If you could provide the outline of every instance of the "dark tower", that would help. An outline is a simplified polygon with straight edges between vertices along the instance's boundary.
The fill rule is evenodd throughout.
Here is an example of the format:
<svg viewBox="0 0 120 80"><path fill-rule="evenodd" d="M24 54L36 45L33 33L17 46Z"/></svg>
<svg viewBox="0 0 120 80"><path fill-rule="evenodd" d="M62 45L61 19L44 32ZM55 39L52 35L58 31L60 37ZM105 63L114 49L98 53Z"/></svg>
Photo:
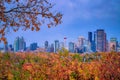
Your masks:
<svg viewBox="0 0 120 80"><path fill-rule="evenodd" d="M88 40L91 44L92 42L92 32L88 32Z"/></svg>

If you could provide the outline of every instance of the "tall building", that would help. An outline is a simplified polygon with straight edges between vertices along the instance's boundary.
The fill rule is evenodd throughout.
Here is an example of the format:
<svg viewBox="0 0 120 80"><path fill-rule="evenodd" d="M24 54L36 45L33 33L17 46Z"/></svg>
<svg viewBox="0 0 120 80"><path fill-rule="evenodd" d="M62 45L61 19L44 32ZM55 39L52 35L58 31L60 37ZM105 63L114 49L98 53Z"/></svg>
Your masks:
<svg viewBox="0 0 120 80"><path fill-rule="evenodd" d="M90 50L93 52L95 52L95 42L96 41L92 40L92 32L88 32L88 42L90 45Z"/></svg>
<svg viewBox="0 0 120 80"><path fill-rule="evenodd" d="M49 52L49 45L48 41L45 41L44 46L46 52Z"/></svg>
<svg viewBox="0 0 120 80"><path fill-rule="evenodd" d="M92 52L96 52L96 44L94 40L93 39L91 46L91 48Z"/></svg>
<svg viewBox="0 0 120 80"><path fill-rule="evenodd" d="M17 37L14 42L14 50L15 52L23 50L24 51L26 47L26 42L25 42L23 37L19 38L20 37Z"/></svg>
<svg viewBox="0 0 120 80"><path fill-rule="evenodd" d="M107 50L107 35L108 34L104 33L104 52L108 51Z"/></svg>
<svg viewBox="0 0 120 80"><path fill-rule="evenodd" d="M82 36L81 35L78 39L78 44L76 45L80 48L82 48L83 47L85 38Z"/></svg>
<svg viewBox="0 0 120 80"><path fill-rule="evenodd" d="M50 51L50 52L54 52L54 44L51 44Z"/></svg>
<svg viewBox="0 0 120 80"><path fill-rule="evenodd" d="M45 41L45 45L44 43L45 49L47 49L49 45L48 41Z"/></svg>
<svg viewBox="0 0 120 80"><path fill-rule="evenodd" d="M26 50L26 42L24 40L24 50Z"/></svg>
<svg viewBox="0 0 120 80"><path fill-rule="evenodd" d="M106 52L109 52L109 43L107 39L106 44Z"/></svg>
<svg viewBox="0 0 120 80"><path fill-rule="evenodd" d="M83 54L85 52L89 53L93 51L91 51L91 46L92 42L91 44L88 40L85 39L84 41L84 45L82 50Z"/></svg>
<svg viewBox="0 0 120 80"><path fill-rule="evenodd" d="M93 42L95 45L96 50L97 48L97 31L95 31L94 34L94 42Z"/></svg>
<svg viewBox="0 0 120 80"><path fill-rule="evenodd" d="M74 53L75 52L74 48L75 50L74 43L73 42L69 42L69 52Z"/></svg>
<svg viewBox="0 0 120 80"><path fill-rule="evenodd" d="M66 47L63 46L65 45L64 42L60 42L59 45L59 49L61 50Z"/></svg>
<svg viewBox="0 0 120 80"><path fill-rule="evenodd" d="M109 47L110 51L117 51L117 38L110 38L110 43Z"/></svg>
<svg viewBox="0 0 120 80"><path fill-rule="evenodd" d="M88 42L92 43L92 32L88 32Z"/></svg>
<svg viewBox="0 0 120 80"><path fill-rule="evenodd" d="M55 51L54 49L55 53L59 51L59 40L55 40Z"/></svg>
<svg viewBox="0 0 120 80"><path fill-rule="evenodd" d="M34 51L35 50L36 50L38 46L37 47L37 43L33 43L31 44L30 45L30 50Z"/></svg>
<svg viewBox="0 0 120 80"><path fill-rule="evenodd" d="M24 52L26 45L26 44L23 37L19 38L19 50L23 50Z"/></svg>
<svg viewBox="0 0 120 80"><path fill-rule="evenodd" d="M17 37L14 42L14 50L15 52L19 51L19 37Z"/></svg>
<svg viewBox="0 0 120 80"><path fill-rule="evenodd" d="M102 29L98 29L96 32L95 38L96 42L96 50L99 52L105 52L106 50L106 34L104 30Z"/></svg>
<svg viewBox="0 0 120 80"><path fill-rule="evenodd" d="M117 52L120 52L120 43L118 43Z"/></svg>
<svg viewBox="0 0 120 80"><path fill-rule="evenodd" d="M79 53L79 51L78 44L76 43L74 43L75 50L74 51L75 53Z"/></svg>

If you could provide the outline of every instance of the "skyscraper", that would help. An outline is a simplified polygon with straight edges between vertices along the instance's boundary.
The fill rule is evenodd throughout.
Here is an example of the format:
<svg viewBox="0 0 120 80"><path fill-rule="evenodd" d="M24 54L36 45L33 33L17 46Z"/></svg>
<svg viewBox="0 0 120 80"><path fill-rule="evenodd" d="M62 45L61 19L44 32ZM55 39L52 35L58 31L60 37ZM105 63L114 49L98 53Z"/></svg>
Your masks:
<svg viewBox="0 0 120 80"><path fill-rule="evenodd" d="M74 48L75 50L74 43L73 42L69 42L69 52L74 53L75 52Z"/></svg>
<svg viewBox="0 0 120 80"><path fill-rule="evenodd" d="M26 47L26 42L25 42L23 37L19 38L20 37L17 37L14 42L14 51L16 52L22 50L24 51Z"/></svg>
<svg viewBox="0 0 120 80"><path fill-rule="evenodd" d="M50 52L54 52L54 44L51 44L50 51Z"/></svg>
<svg viewBox="0 0 120 80"><path fill-rule="evenodd" d="M88 42L92 43L92 32L88 32Z"/></svg>
<svg viewBox="0 0 120 80"><path fill-rule="evenodd" d="M45 41L45 45L44 43L45 49L47 49L49 45L48 41Z"/></svg>
<svg viewBox="0 0 120 80"><path fill-rule="evenodd" d="M82 36L81 35L78 39L78 46L79 48L83 47L85 38Z"/></svg>
<svg viewBox="0 0 120 80"><path fill-rule="evenodd" d="M110 38L110 44L109 46L110 48L109 47L110 51L117 51L117 38Z"/></svg>
<svg viewBox="0 0 120 80"><path fill-rule="evenodd" d="M109 52L109 42L110 41L106 40L106 52Z"/></svg>
<svg viewBox="0 0 120 80"><path fill-rule="evenodd" d="M97 31L95 31L94 34L94 42L96 46L97 44Z"/></svg>
<svg viewBox="0 0 120 80"><path fill-rule="evenodd" d="M59 49L61 50L66 47L63 46L65 45L64 42L60 42L59 45Z"/></svg>
<svg viewBox="0 0 120 80"><path fill-rule="evenodd" d="M30 45L30 50L34 51L35 50L36 50L38 46L37 47L37 43L33 43L31 44Z"/></svg>
<svg viewBox="0 0 120 80"><path fill-rule="evenodd" d="M90 53L91 51L91 45L92 43L85 39L84 41L84 45L82 51L82 52L86 52Z"/></svg>
<svg viewBox="0 0 120 80"><path fill-rule="evenodd" d="M92 46L92 51L95 52L97 51L97 31L95 31L94 34L94 40L92 41L92 45L91 48Z"/></svg>
<svg viewBox="0 0 120 80"><path fill-rule="evenodd" d="M19 49L19 37L17 37L14 42L14 50L16 53Z"/></svg>
<svg viewBox="0 0 120 80"><path fill-rule="evenodd" d="M93 39L91 46L91 48L92 52L96 52L96 44L94 40Z"/></svg>
<svg viewBox="0 0 120 80"><path fill-rule="evenodd" d="M19 50L25 50L25 49L26 45L25 47L26 44L23 37L22 37L20 38L19 39Z"/></svg>
<svg viewBox="0 0 120 80"><path fill-rule="evenodd" d="M79 52L78 44L76 43L74 43L74 48L75 48L74 52L76 53L80 53Z"/></svg>
<svg viewBox="0 0 120 80"><path fill-rule="evenodd" d="M106 50L106 34L103 29L98 29L96 32L96 36L95 34L96 39L95 37L96 43L96 47L98 52L105 52Z"/></svg>
<svg viewBox="0 0 120 80"><path fill-rule="evenodd" d="M120 52L120 43L118 43L117 52Z"/></svg>
<svg viewBox="0 0 120 80"><path fill-rule="evenodd" d="M58 52L59 48L59 40L55 40L55 53Z"/></svg>
<svg viewBox="0 0 120 80"><path fill-rule="evenodd" d="M94 35L94 40L92 40L92 32L88 32L88 43L91 45L89 46L91 51L95 52L95 37ZM95 33L94 34L95 36Z"/></svg>

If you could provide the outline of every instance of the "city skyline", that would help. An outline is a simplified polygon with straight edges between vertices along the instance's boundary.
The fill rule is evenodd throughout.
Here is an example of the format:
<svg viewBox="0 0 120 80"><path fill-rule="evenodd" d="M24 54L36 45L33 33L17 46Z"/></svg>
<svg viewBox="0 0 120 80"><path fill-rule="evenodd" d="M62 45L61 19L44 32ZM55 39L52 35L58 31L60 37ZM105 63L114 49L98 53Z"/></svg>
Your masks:
<svg viewBox="0 0 120 80"><path fill-rule="evenodd" d="M14 42L14 39L18 36L23 36L25 39L27 43L26 46L30 45L30 43L35 42L39 43L38 45L42 45L40 43L44 43L44 41L48 40L51 42L52 42L57 39L61 41L63 41L65 36L66 38L67 36L67 41L69 42L74 40L75 39L79 36L85 36L86 39L87 37L87 32L92 31L92 32L96 30L97 29L104 29L108 35L107 38L109 41L110 39L110 37L115 37L120 41L119 33L120 33L120 13L120 1L118 0L113 1L107 0L92 0L94 1L86 0L59 0L61 1L52 0L52 2L56 4L53 10L55 10L60 11L63 15L62 24L59 25L55 27L53 27L49 29L46 24L41 26L41 30L39 32L27 30L28 31L22 31L21 29L17 32L15 32L11 31L6 34L7 39L10 44Z"/></svg>
<svg viewBox="0 0 120 80"><path fill-rule="evenodd" d="M76 37L73 38L71 37L63 36L61 40L61 38L57 39L49 40L50 39L46 40L43 40L40 42L35 41L31 42L28 42L30 41L23 36L25 35L21 36L23 35L19 36L19 35L15 37L16 38L11 41L13 42L9 42L8 40L8 44L13 44L15 39L18 37L24 37L24 38L27 43L26 44L27 47L30 46L31 43L37 43L39 45L37 46L43 47L44 46L44 42L46 41L50 41L48 42L52 44L52 42L53 44L55 40L59 40L60 42L64 42L64 38L66 37L67 39L67 45L68 47L68 43L71 42L76 42L79 36L82 36L89 41L88 38L89 38L88 35L89 32L92 32L92 40L94 40L94 32L97 30L99 29L97 29L93 31L88 31L85 35L84 37L84 35L80 35ZM102 29L106 32L107 35L106 38L109 42L111 38L117 38L117 41L120 42L119 37L111 36L109 36L107 32L106 31L107 30ZM0 44L0 47L5 47L3 45L1 46ZM109 37L109 38L108 39L108 37ZM70 38L71 38L71 39L70 40ZM28 40L29 41L27 41L27 40Z"/></svg>
<svg viewBox="0 0 120 80"><path fill-rule="evenodd" d="M13 44L11 44L7 43L3 49L5 50L3 51L12 51L16 52L21 51L34 51L38 50L37 51L41 50L47 52L51 52L58 53L58 51L63 51L63 49L67 49L69 52L76 53L86 53L99 52L103 52L116 51L116 52L118 51L119 53L120 49L120 43L117 39L116 37L111 37L110 40L107 40L107 34L104 29L98 29L93 32L88 32L88 38L86 38L83 36L78 36L77 41L73 42L75 41L71 41L66 43L66 41L67 37L64 37L64 42L57 39L58 40L55 40L51 43L49 43L49 40L44 41L44 46L40 47L42 46L39 46L37 42L33 42L28 46L26 46L26 42L27 43L22 36L21 39L19 36L15 39ZM1 49L2 51L2 48Z"/></svg>

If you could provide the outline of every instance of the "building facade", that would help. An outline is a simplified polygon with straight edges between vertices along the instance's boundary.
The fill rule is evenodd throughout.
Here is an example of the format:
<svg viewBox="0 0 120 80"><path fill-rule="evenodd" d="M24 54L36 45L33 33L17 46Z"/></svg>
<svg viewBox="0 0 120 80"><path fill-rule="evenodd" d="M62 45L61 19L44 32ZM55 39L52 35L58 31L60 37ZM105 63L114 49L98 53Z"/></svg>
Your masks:
<svg viewBox="0 0 120 80"><path fill-rule="evenodd" d="M88 32L88 42L92 43L92 32Z"/></svg>
<svg viewBox="0 0 120 80"><path fill-rule="evenodd" d="M55 40L55 50L54 50L56 54L58 52L59 50L60 43L59 45L59 40Z"/></svg>
<svg viewBox="0 0 120 80"><path fill-rule="evenodd" d="M54 52L54 44L52 43L50 47L50 52Z"/></svg>
<svg viewBox="0 0 120 80"><path fill-rule="evenodd" d="M20 37L17 37L14 42L14 52L20 51L24 51L26 47L26 42L25 42L23 37L19 38Z"/></svg>
<svg viewBox="0 0 120 80"><path fill-rule="evenodd" d="M117 53L117 38L110 38L109 51L116 51Z"/></svg>
<svg viewBox="0 0 120 80"><path fill-rule="evenodd" d="M38 47L37 43L34 43L30 44L30 50L32 50L33 51L37 49Z"/></svg>
<svg viewBox="0 0 120 80"><path fill-rule="evenodd" d="M107 42L106 38L106 34L104 30L102 29L98 29L96 32L95 38L96 46L96 50L99 52L106 52L106 40Z"/></svg>
<svg viewBox="0 0 120 80"><path fill-rule="evenodd" d="M75 46L73 42L69 42L69 52L74 53L76 51L74 49L76 48L73 46Z"/></svg>
<svg viewBox="0 0 120 80"><path fill-rule="evenodd" d="M45 41L44 45L45 47L45 49L47 49L49 45L48 41Z"/></svg>

